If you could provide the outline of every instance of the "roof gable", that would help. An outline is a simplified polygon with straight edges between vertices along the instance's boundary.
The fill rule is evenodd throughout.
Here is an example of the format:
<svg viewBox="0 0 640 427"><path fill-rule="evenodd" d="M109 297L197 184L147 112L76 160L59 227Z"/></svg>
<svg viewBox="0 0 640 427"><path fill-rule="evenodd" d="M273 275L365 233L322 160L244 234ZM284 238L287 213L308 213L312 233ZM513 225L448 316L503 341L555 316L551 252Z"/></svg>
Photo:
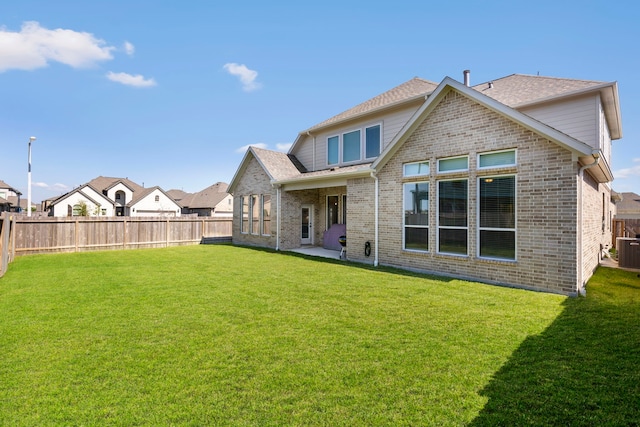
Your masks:
<svg viewBox="0 0 640 427"><path fill-rule="evenodd" d="M89 184L84 185L80 186L73 190L60 196L51 202L49 206L53 206L63 202L70 197L75 194L79 194L86 198L93 203L97 205L113 205L113 201L108 198ZM91 195L87 194L84 190L88 188L91 189L95 194ZM102 202L96 200L98 197L101 198Z"/></svg>
<svg viewBox="0 0 640 427"><path fill-rule="evenodd" d="M141 191L135 192L133 199L125 206L129 207L133 207L137 204L141 202L155 192L158 191L164 195L171 203L175 204L176 207L181 208L181 204L176 201L163 190L158 186L153 186L155 187L145 188Z"/></svg>
<svg viewBox="0 0 640 427"><path fill-rule="evenodd" d="M87 183L92 186L92 187L101 191L108 190L119 184L122 184L133 192L137 192L145 188L127 178L108 177L100 176L95 178Z"/></svg>
<svg viewBox="0 0 640 427"><path fill-rule="evenodd" d="M581 156L590 156L593 151L592 147L542 123L481 93L450 78L446 77L405 125L372 165L373 170L383 167L414 131L437 106L444 96L450 91L456 91L491 110L552 141Z"/></svg>
<svg viewBox="0 0 640 427"><path fill-rule="evenodd" d="M295 156L280 152L273 151L250 146L247 151L227 189L229 193L233 192L240 178L244 173L249 163L252 158L257 161L268 176L271 181L276 181L298 177L305 171L300 169L302 166Z"/></svg>

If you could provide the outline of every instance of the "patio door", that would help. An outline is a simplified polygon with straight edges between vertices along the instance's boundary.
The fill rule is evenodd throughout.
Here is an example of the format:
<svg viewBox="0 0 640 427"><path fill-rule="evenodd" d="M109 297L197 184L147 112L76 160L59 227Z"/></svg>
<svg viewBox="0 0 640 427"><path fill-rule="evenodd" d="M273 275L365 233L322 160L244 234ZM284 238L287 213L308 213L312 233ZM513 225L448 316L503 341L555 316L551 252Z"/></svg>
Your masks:
<svg viewBox="0 0 640 427"><path fill-rule="evenodd" d="M301 245L308 245L313 244L313 205L302 205L301 210Z"/></svg>

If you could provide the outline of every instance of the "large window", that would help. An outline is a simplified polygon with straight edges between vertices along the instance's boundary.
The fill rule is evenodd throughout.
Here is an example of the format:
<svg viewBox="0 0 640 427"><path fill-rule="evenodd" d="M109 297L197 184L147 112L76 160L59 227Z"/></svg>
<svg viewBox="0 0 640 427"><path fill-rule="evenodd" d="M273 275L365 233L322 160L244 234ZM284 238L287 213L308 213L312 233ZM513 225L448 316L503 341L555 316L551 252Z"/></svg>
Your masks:
<svg viewBox="0 0 640 427"><path fill-rule="evenodd" d="M343 134L342 162L351 162L356 161L360 159L361 152L361 146L360 148L361 140L361 133L359 129L355 131Z"/></svg>
<svg viewBox="0 0 640 427"><path fill-rule="evenodd" d="M248 200L249 200L248 196L242 196L241 199L242 210L241 229L241 233L248 233L249 229L249 204Z"/></svg>
<svg viewBox="0 0 640 427"><path fill-rule="evenodd" d="M366 159L372 159L376 157L380 154L381 146L381 125L377 125L349 131L340 135L332 136L327 139L327 165L336 165L342 163L350 163Z"/></svg>
<svg viewBox="0 0 640 427"><path fill-rule="evenodd" d="M379 124L365 129L365 158L369 159L377 157L380 153L381 139L380 128Z"/></svg>
<svg viewBox="0 0 640 427"><path fill-rule="evenodd" d="M251 195L251 204L250 208L251 214L251 234L259 234L260 220L260 210L258 204L258 195Z"/></svg>
<svg viewBox="0 0 640 427"><path fill-rule="evenodd" d="M516 235L515 200L515 176L500 176L498 177L485 177L479 178L479 253L480 257L515 260Z"/></svg>
<svg viewBox="0 0 640 427"><path fill-rule="evenodd" d="M467 255L468 251L467 247L468 243L468 183L466 179L461 180L439 181L438 184L438 252L459 255Z"/></svg>
<svg viewBox="0 0 640 427"><path fill-rule="evenodd" d="M339 164L339 146L340 148L339 140L340 142L339 136L334 136L329 138L328 139L328 164L330 165Z"/></svg>
<svg viewBox="0 0 640 427"><path fill-rule="evenodd" d="M413 182L403 184L404 227L404 249L424 251L428 251L429 227L429 182Z"/></svg>
<svg viewBox="0 0 640 427"><path fill-rule="evenodd" d="M271 195L262 195L262 235L271 235L270 224L271 200Z"/></svg>

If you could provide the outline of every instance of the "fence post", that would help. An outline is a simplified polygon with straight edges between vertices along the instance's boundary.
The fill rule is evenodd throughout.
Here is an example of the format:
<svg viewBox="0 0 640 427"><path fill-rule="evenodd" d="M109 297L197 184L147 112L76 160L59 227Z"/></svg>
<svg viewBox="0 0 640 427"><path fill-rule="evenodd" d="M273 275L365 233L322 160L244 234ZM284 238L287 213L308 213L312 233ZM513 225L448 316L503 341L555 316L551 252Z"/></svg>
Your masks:
<svg viewBox="0 0 640 427"><path fill-rule="evenodd" d="M0 278L4 275L7 269L9 260L8 254L9 238L10 228L9 226L11 218L4 213L1 213L0 218L2 221L2 225L0 229Z"/></svg>
<svg viewBox="0 0 640 427"><path fill-rule="evenodd" d="M17 219L16 215L12 215L10 218L9 238L10 246L8 262L13 262L16 252L16 245L17 223Z"/></svg>
<svg viewBox="0 0 640 427"><path fill-rule="evenodd" d="M127 241L127 233L128 229L127 224L127 220L128 219L124 218L123 223L123 249L126 249Z"/></svg>

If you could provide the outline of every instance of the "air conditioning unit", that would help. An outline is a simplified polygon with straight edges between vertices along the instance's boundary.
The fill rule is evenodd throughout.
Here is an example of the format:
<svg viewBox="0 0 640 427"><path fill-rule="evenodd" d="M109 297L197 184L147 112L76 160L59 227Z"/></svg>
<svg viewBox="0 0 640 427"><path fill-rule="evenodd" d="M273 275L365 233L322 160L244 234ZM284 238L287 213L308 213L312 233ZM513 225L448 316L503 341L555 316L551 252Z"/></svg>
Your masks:
<svg viewBox="0 0 640 427"><path fill-rule="evenodd" d="M640 269L640 239L628 238L617 238L617 242L616 247L618 251L618 263L619 267L628 268Z"/></svg>

